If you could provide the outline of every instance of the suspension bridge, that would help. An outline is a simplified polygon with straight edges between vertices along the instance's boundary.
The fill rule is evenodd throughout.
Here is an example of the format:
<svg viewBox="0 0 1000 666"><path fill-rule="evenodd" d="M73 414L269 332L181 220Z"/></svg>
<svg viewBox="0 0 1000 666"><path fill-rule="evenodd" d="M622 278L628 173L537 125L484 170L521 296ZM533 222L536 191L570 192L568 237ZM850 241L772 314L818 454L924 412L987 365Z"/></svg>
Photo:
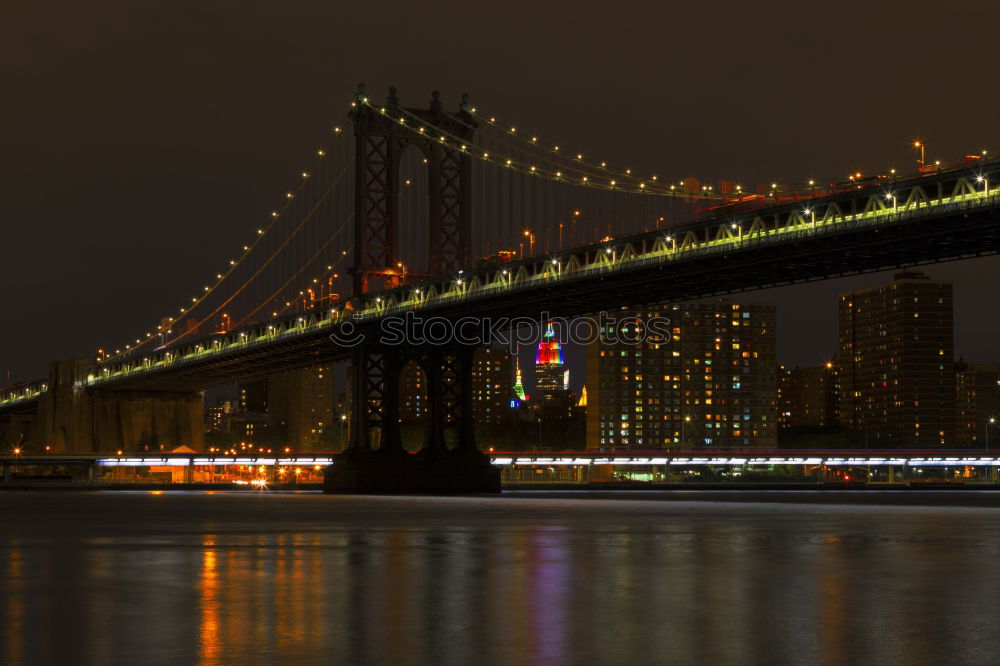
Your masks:
<svg viewBox="0 0 1000 666"><path fill-rule="evenodd" d="M770 184L748 189L732 181L706 186L694 179L616 168L476 109L465 95L456 109L447 111L436 92L425 109L403 107L392 88L384 102L375 102L361 85L348 110L353 132L338 126L281 202L195 294L129 340L99 349L93 358L51 364L48 378L0 391L0 412L8 422L33 418L33 437L68 451L106 451L130 447L127 434L100 426L138 396L188 403L191 416L200 409L200 390L326 362L351 361L352 438L344 460L371 460L395 486L440 487L442 477L472 478L467 489L483 489L489 465L476 451L471 418L470 367L473 344L386 346L374 334L386 319L410 313L441 318L581 316L607 309L681 300L995 253L1000 249L999 162L979 153L948 164L927 164L913 173L856 174L837 183ZM411 473L388 461L400 451L396 399L400 367L413 359L426 375L431 410L423 459L436 461L417 481L400 481ZM375 481L354 469L336 484L361 490ZM361 345L336 344L358 330L372 332Z"/></svg>

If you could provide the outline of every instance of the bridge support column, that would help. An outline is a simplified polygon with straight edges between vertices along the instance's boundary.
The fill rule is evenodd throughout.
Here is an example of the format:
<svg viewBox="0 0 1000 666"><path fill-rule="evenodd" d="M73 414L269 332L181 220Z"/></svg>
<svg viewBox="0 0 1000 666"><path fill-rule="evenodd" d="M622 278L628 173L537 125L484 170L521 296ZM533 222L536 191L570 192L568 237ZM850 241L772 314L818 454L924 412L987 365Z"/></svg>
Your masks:
<svg viewBox="0 0 1000 666"><path fill-rule="evenodd" d="M406 492L429 493L469 493L500 492L500 474L485 455L478 451L475 444L471 380L474 347L429 347L417 350L362 344L355 348L353 355L352 378L353 385L352 438L347 450L336 457L326 471L324 489L327 493L383 493ZM411 456L403 449L399 427L399 376L406 358L414 358L420 363L426 376L429 404L429 417L423 450Z"/></svg>

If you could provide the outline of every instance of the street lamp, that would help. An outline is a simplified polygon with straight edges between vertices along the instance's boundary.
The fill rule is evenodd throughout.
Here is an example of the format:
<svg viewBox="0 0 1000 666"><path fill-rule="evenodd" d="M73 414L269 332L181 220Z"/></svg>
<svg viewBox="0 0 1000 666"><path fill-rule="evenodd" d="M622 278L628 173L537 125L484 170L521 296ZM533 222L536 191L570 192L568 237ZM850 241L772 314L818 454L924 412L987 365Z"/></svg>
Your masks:
<svg viewBox="0 0 1000 666"><path fill-rule="evenodd" d="M815 225L815 212L814 210L810 208L805 208L804 213L808 216L810 216L812 225Z"/></svg>
<svg viewBox="0 0 1000 666"><path fill-rule="evenodd" d="M681 447L683 451L686 444L686 426L691 420L690 416L685 416L682 422L681 443Z"/></svg>
<svg viewBox="0 0 1000 666"><path fill-rule="evenodd" d="M343 449L345 445L344 438L344 429L347 418L346 414L342 414L340 417L340 437L341 449Z"/></svg>
<svg viewBox="0 0 1000 666"><path fill-rule="evenodd" d="M925 145L919 140L915 140L912 146L916 149L919 148L920 152L920 158L918 162L922 167L924 165L925 157Z"/></svg>
<svg viewBox="0 0 1000 666"><path fill-rule="evenodd" d="M891 199L893 208L893 212L895 213L897 209L897 200L896 196L892 193L888 193L887 195L886 193L886 200Z"/></svg>
<svg viewBox="0 0 1000 666"><path fill-rule="evenodd" d="M986 425L985 438L985 445L986 451L989 451L989 443L990 427L996 423L996 417L990 417L987 421Z"/></svg>
<svg viewBox="0 0 1000 666"><path fill-rule="evenodd" d="M981 176L977 176L976 181L978 183L983 183L984 187L984 196L989 196L989 187L988 180L986 177L979 175Z"/></svg>
<svg viewBox="0 0 1000 666"><path fill-rule="evenodd" d="M529 245L529 256L533 256L534 252L535 236L533 232L528 229L524 229L523 235L528 239Z"/></svg>

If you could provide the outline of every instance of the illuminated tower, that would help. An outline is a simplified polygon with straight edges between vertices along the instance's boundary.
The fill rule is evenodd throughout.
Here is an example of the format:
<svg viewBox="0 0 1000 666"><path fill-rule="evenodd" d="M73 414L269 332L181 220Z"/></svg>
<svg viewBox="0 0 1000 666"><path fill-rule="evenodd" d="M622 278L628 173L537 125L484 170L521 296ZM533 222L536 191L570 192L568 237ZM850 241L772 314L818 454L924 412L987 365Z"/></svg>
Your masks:
<svg viewBox="0 0 1000 666"><path fill-rule="evenodd" d="M522 402L526 399L526 394L523 386L521 372L519 364L519 360L515 359L515 381L513 389L516 399Z"/></svg>
<svg viewBox="0 0 1000 666"><path fill-rule="evenodd" d="M535 375L536 379L536 393L541 401L550 401L565 390L568 383L568 370L564 368L563 352L559 341L554 332L551 320L543 337L538 346L536 353Z"/></svg>

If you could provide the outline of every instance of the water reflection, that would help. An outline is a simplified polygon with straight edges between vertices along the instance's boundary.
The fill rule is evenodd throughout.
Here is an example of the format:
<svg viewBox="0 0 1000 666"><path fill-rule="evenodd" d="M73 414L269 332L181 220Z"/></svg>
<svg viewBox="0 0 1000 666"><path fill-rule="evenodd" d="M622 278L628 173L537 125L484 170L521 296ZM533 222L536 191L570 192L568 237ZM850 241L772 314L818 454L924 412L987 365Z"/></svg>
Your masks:
<svg viewBox="0 0 1000 666"><path fill-rule="evenodd" d="M408 664L533 663L665 663L826 662L987 663L993 661L990 643L1000 617L996 604L1000 531L991 509L964 508L733 504L501 498L340 498L301 494L5 494L9 520L0 540L5 566L0 598L4 663L219 663L263 661Z"/></svg>

